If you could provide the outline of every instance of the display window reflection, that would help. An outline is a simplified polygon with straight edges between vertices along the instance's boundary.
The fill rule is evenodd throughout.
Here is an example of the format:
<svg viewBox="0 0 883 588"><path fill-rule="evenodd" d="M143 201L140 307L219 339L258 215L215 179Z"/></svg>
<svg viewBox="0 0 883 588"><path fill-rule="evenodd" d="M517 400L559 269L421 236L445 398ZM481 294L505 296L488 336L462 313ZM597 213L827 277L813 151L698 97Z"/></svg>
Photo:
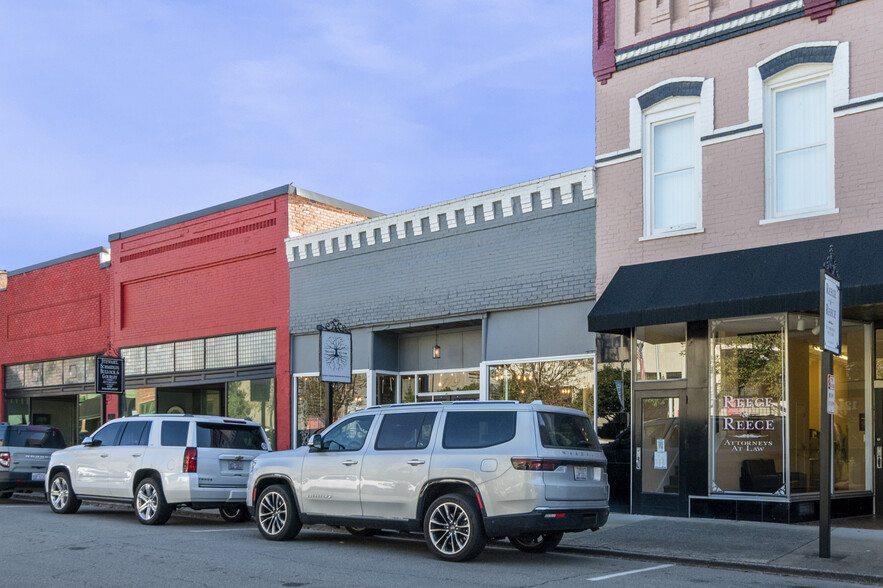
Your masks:
<svg viewBox="0 0 883 588"><path fill-rule="evenodd" d="M319 376L305 376L297 377L297 445L304 445L312 434L316 433L340 418L357 410L367 407L367 373L353 373L351 384L335 383L332 404L332 421L327 423L325 389L325 384L319 380Z"/></svg>
<svg viewBox="0 0 883 588"><path fill-rule="evenodd" d="M586 358L552 361L513 363L489 366L489 400L515 400L526 403L539 400L546 404L578 409L593 417L595 400L594 387L594 358Z"/></svg>
<svg viewBox="0 0 883 588"><path fill-rule="evenodd" d="M711 357L713 392L711 399L712 468L711 473L711 493L741 492L745 493L785 495L785 383L784 372L786 355L784 329L786 315L777 315L711 321Z"/></svg>
<svg viewBox="0 0 883 588"><path fill-rule="evenodd" d="M871 335L869 327L857 322L843 321L841 354L833 357L836 403L832 423L833 484L835 492L869 490L867 461L866 416L868 411L869 387L866 359ZM791 491L795 493L820 492L819 450L821 402L821 351L819 347L818 318L811 316L792 314L789 318L789 382Z"/></svg>

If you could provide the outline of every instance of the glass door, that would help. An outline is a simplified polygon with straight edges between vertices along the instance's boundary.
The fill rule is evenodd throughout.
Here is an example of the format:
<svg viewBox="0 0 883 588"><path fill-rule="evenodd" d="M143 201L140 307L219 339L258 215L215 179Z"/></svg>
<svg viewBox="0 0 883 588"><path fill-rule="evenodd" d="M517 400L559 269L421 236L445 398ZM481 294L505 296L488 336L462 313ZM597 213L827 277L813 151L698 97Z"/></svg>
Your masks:
<svg viewBox="0 0 883 588"><path fill-rule="evenodd" d="M633 498L636 513L678 515L682 488L680 464L681 444L680 397L676 395L660 395L643 393L637 406L639 427L635 433L635 452Z"/></svg>

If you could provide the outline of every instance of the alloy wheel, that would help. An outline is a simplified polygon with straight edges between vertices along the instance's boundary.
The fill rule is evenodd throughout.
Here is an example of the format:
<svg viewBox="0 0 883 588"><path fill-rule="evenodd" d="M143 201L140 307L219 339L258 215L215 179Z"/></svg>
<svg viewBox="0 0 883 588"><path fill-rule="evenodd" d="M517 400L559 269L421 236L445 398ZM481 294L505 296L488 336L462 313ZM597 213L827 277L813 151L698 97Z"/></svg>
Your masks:
<svg viewBox="0 0 883 588"><path fill-rule="evenodd" d="M156 488L151 484L143 484L139 489L136 500L136 507L139 517L145 520L149 520L153 518L158 508L158 497Z"/></svg>
<svg viewBox="0 0 883 588"><path fill-rule="evenodd" d="M63 510L70 498L70 489L67 480L61 476L57 476L52 481L50 488L50 499L56 510Z"/></svg>
<svg viewBox="0 0 883 588"><path fill-rule="evenodd" d="M258 519L261 526L269 535L278 535L282 530L288 518L288 511L284 497L277 492L268 492L262 498L258 510Z"/></svg>
<svg viewBox="0 0 883 588"><path fill-rule="evenodd" d="M446 502L439 505L432 513L429 524L429 532L432 543L440 552L446 555L455 555L464 549L468 542L472 531L468 515L460 505L453 502Z"/></svg>

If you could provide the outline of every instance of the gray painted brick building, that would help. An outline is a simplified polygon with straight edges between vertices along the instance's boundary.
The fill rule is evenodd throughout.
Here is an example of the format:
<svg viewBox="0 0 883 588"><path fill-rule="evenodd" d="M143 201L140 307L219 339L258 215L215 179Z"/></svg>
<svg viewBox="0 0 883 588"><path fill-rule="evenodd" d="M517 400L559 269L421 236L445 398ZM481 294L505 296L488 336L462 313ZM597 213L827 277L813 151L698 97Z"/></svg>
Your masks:
<svg viewBox="0 0 883 588"><path fill-rule="evenodd" d="M317 326L336 318L352 329L352 364L354 383L335 391L334 418L367 404L447 399L458 400L524 397L547 399L554 392L591 413L594 387L594 337L587 332L585 319L595 297L595 218L594 169L585 168L396 214L378 217L332 230L287 239L291 288L292 371L295 375L297 423L302 436L324 424L325 405L318 382L319 344ZM523 378L530 386L515 386Z"/></svg>

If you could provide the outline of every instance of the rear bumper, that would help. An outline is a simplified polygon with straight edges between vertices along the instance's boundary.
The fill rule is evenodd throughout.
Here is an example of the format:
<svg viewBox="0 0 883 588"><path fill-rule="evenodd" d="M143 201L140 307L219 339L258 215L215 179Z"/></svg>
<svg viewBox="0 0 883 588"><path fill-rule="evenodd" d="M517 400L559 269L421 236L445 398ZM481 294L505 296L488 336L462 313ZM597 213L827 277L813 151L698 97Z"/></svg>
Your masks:
<svg viewBox="0 0 883 588"><path fill-rule="evenodd" d="M532 532L552 532L556 531L575 532L599 528L606 524L609 514L609 507L602 508L570 509L548 509L538 510L525 514L488 517L484 519L485 533L490 537L502 537Z"/></svg>
<svg viewBox="0 0 883 588"><path fill-rule="evenodd" d="M33 481L33 474L29 472L13 472L7 471L5 472L0 472L0 491L20 489L35 489L44 490L44 479ZM38 475L45 477L45 474L38 473Z"/></svg>

